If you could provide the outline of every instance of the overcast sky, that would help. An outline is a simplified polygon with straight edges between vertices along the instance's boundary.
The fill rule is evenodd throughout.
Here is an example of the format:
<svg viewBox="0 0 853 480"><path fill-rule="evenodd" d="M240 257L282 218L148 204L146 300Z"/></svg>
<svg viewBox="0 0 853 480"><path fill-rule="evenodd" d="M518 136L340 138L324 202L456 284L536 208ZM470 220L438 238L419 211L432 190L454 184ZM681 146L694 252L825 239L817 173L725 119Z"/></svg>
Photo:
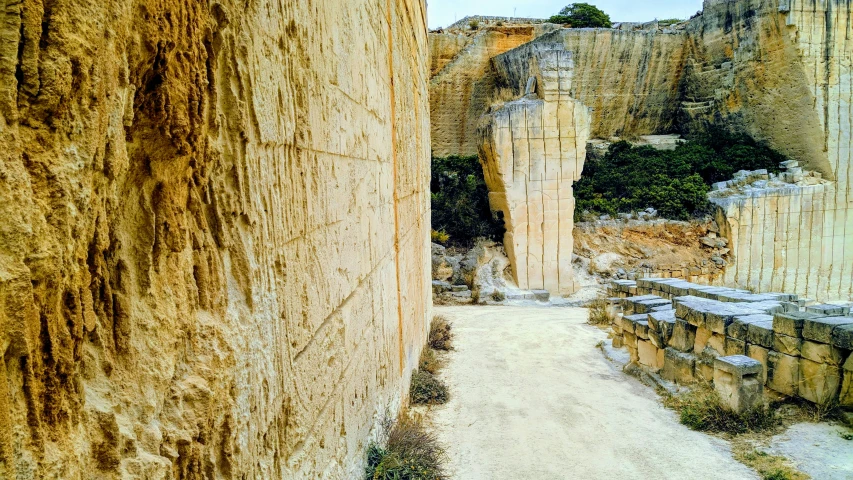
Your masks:
<svg viewBox="0 0 853 480"><path fill-rule="evenodd" d="M534 18L547 18L555 14L572 0L427 0L428 10L428 22L430 28L445 27L468 15L533 17ZM668 18L688 18L702 9L702 0L586 0L586 3L594 4L608 14L614 22L623 21L640 22Z"/></svg>

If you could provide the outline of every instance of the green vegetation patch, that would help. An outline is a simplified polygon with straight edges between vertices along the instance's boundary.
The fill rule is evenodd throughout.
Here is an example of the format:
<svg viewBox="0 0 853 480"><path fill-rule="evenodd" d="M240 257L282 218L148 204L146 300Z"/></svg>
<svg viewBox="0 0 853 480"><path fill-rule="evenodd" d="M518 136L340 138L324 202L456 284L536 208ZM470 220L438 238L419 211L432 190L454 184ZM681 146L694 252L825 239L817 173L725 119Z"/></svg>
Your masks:
<svg viewBox="0 0 853 480"><path fill-rule="evenodd" d="M433 157L431 185L432 227L446 243L469 248L474 245L474 240L481 237L502 243L504 232L504 223L500 213L493 213L489 207L488 194L483 172L477 156L460 157L453 156L444 158ZM437 236L433 235L433 241L437 240Z"/></svg>
<svg viewBox="0 0 853 480"><path fill-rule="evenodd" d="M612 28L612 23L609 15L593 5L586 3L572 3L561 9L559 13L549 18L550 23L569 25L573 28Z"/></svg>
<svg viewBox="0 0 853 480"><path fill-rule="evenodd" d="M763 144L743 135L731 135L718 130L691 138L670 151L658 150L649 146L633 146L625 140L612 144L602 159L587 159L581 179L575 184L576 208L577 220L581 220L580 214L585 211L598 215L635 212L651 207L657 210L661 217L676 220L684 220L710 212L711 207L707 199L711 184L731 179L736 171L766 169L770 172L780 172L779 164L787 158Z"/></svg>
<svg viewBox="0 0 853 480"><path fill-rule="evenodd" d="M394 424L386 427L385 433L387 440L384 447L378 443L372 443L368 448L365 480L445 480L449 478L446 469L447 456L445 450L434 435L426 431L421 423L407 416Z"/></svg>
<svg viewBox="0 0 853 480"><path fill-rule="evenodd" d="M726 433L735 435L753 432L760 432L769 430L778 426L780 422L773 410L765 407L755 409L738 414L724 408L718 394L709 387L700 386L686 393L672 396L665 399L664 404L678 412L681 423L694 430L715 433Z"/></svg>

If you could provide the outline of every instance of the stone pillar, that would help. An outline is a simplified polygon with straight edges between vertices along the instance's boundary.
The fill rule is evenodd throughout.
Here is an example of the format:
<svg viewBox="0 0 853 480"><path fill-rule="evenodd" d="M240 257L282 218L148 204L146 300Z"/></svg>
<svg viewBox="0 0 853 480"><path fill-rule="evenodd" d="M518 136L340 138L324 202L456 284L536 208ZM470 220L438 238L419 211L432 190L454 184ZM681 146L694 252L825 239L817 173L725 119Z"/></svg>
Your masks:
<svg viewBox="0 0 853 480"><path fill-rule="evenodd" d="M481 128L480 160L483 166L492 209L503 213L507 231L504 239L505 247L513 268L514 279L521 289L544 289L553 294L566 295L576 291L572 268L574 201L572 184L580 178L586 153L586 143L589 137L590 116L588 108L570 96L573 66L572 53L564 50L561 45L550 45L537 50L531 59L536 91L522 99L507 103L487 117Z"/></svg>
<svg viewBox="0 0 853 480"><path fill-rule="evenodd" d="M715 389L719 395L724 405L734 412L739 413L763 406L763 383L760 375L763 369L762 363L744 355L735 355L726 357L720 357L715 360L714 367L714 381Z"/></svg>

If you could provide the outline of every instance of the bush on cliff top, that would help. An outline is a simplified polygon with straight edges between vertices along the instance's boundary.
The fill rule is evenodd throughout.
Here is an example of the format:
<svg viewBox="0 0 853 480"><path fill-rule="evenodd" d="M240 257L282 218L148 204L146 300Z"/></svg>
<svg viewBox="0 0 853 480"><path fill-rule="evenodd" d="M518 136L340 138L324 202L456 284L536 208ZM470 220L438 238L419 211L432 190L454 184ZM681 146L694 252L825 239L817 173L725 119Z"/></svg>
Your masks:
<svg viewBox="0 0 853 480"><path fill-rule="evenodd" d="M655 208L661 217L677 220L685 220L711 211L706 197L712 183L728 180L739 170L766 169L773 172L779 172L779 163L785 160L784 156L749 137L732 135L719 131L713 131L691 139L671 151L661 151L649 146L634 146L624 141L612 144L603 159L587 159L581 179L575 184L576 216L584 211L600 214L614 215L619 212L641 211L649 207Z"/></svg>
<svg viewBox="0 0 853 480"><path fill-rule="evenodd" d="M444 158L433 157L432 162L431 195L432 207L432 229L450 235L446 243L464 247L472 247L476 238L484 237L500 243L504 233L503 220L489 209L488 190L486 186L482 169L477 156L464 157L452 156Z"/></svg>
<svg viewBox="0 0 853 480"><path fill-rule="evenodd" d="M559 24L565 24L569 25L573 28L611 28L612 24L609 16L601 10L594 6L587 3L572 3L563 8L557 15L550 17L549 22Z"/></svg>

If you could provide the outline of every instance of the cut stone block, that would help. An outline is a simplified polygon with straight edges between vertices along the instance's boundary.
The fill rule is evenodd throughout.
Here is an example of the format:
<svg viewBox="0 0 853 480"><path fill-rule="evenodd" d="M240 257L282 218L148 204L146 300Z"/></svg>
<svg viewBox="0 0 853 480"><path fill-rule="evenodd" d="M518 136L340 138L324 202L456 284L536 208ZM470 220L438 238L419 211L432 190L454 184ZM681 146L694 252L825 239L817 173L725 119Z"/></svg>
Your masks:
<svg viewBox="0 0 853 480"><path fill-rule="evenodd" d="M832 344L837 347L848 350L853 350L853 325L842 325L834 329L831 336Z"/></svg>
<svg viewBox="0 0 853 480"><path fill-rule="evenodd" d="M768 355L770 350L766 348L756 345L747 345L747 356L754 359L758 361L762 364L763 368L761 377L763 385L766 381L767 375Z"/></svg>
<svg viewBox="0 0 853 480"><path fill-rule="evenodd" d="M545 290L531 290L534 295L534 296L537 301L548 302L550 301L550 295L549 291Z"/></svg>
<svg viewBox="0 0 853 480"><path fill-rule="evenodd" d="M803 342L804 341L800 338L781 334L777 332L774 332L773 343L773 350L786 355L796 356L800 356Z"/></svg>
<svg viewBox="0 0 853 480"><path fill-rule="evenodd" d="M638 340L636 336L632 333L627 332L623 332L623 336L624 344L627 348L632 349L630 348L636 349Z"/></svg>
<svg viewBox="0 0 853 480"><path fill-rule="evenodd" d="M740 355L746 355L747 351L746 341L736 339L727 336L725 339L725 352L727 356Z"/></svg>
<svg viewBox="0 0 853 480"><path fill-rule="evenodd" d="M851 353L842 368L843 381L839 401L840 405L846 407L853 407L853 353Z"/></svg>
<svg viewBox="0 0 853 480"><path fill-rule="evenodd" d="M760 377L763 367L758 361L742 355L737 355L717 358L714 363L714 386L725 406L732 411L740 413L763 406L763 383Z"/></svg>
<svg viewBox="0 0 853 480"><path fill-rule="evenodd" d="M804 338L821 343L832 343L832 332L836 327L848 325L853 325L853 317L842 317L826 317L806 319L804 323L803 334Z"/></svg>
<svg viewBox="0 0 853 480"><path fill-rule="evenodd" d="M748 343L760 345L767 348L773 348L773 337L772 320L767 320L765 321L759 321L749 324L748 329L748 334L747 339Z"/></svg>
<svg viewBox="0 0 853 480"><path fill-rule="evenodd" d="M714 362L720 355L714 350L708 347L696 355L696 358L694 370L694 375L698 380L709 383L713 381L714 371Z"/></svg>
<svg viewBox="0 0 853 480"><path fill-rule="evenodd" d="M725 336L717 333L712 333L711 337L709 338L707 343L707 347L715 351L719 355L726 355L725 344Z"/></svg>
<svg viewBox="0 0 853 480"><path fill-rule="evenodd" d="M674 310L667 310L669 311L652 312L648 314L648 318L649 326L660 334L660 338L663 344L667 344L672 335L676 320Z"/></svg>
<svg viewBox="0 0 853 480"><path fill-rule="evenodd" d="M825 363L831 365L837 366L841 365L844 360L844 352L840 349L831 345L804 340L801 355L804 358L817 363Z"/></svg>
<svg viewBox="0 0 853 480"><path fill-rule="evenodd" d="M695 382L694 374L695 358L692 354L683 353L673 348L666 348L664 356L664 366L661 372L661 376L665 379L676 382L680 384L690 384Z"/></svg>
<svg viewBox="0 0 853 480"><path fill-rule="evenodd" d="M850 311L849 307L836 305L824 304L819 304L806 307L806 312L829 316L840 316L847 315Z"/></svg>
<svg viewBox="0 0 853 480"><path fill-rule="evenodd" d="M648 341L642 340L638 340L638 349L639 363L647 367L651 370L655 372L659 371L663 366L662 364L658 365L658 349Z"/></svg>
<svg viewBox="0 0 853 480"><path fill-rule="evenodd" d="M614 335L612 339L612 347L615 348L622 348L624 345L624 340L622 336L620 335Z"/></svg>
<svg viewBox="0 0 853 480"><path fill-rule="evenodd" d="M697 327L696 332L694 339L694 347L693 349L694 353L698 354L704 351L711 336L713 332L703 327Z"/></svg>
<svg viewBox="0 0 853 480"><path fill-rule="evenodd" d="M748 326L753 323L760 322L772 321L771 315L761 314L754 315L736 316L727 330L727 335L733 338L740 340L747 341L748 333Z"/></svg>
<svg viewBox="0 0 853 480"><path fill-rule="evenodd" d="M800 361L799 357L790 356L773 351L770 351L768 355L767 368L767 377L766 386L771 389L783 394L791 396L797 395L800 375Z"/></svg>
<svg viewBox="0 0 853 480"><path fill-rule="evenodd" d="M682 352L686 352L693 351L695 342L696 331L696 327L687 323L686 321L677 318L674 327L672 336L669 343L670 346Z"/></svg>
<svg viewBox="0 0 853 480"><path fill-rule="evenodd" d="M635 322L635 335L640 339L648 340L649 338L648 332L649 328L648 321L644 320Z"/></svg>
<svg viewBox="0 0 853 480"><path fill-rule="evenodd" d="M671 301L666 299L660 298L655 299L636 302L634 308L635 313L647 313L651 312L653 308L664 306L668 306L671 307Z"/></svg>
<svg viewBox="0 0 853 480"><path fill-rule="evenodd" d="M799 396L820 405L827 405L837 398L841 384L841 371L839 367L821 363L817 363L806 359L800 359L800 375Z"/></svg>
<svg viewBox="0 0 853 480"><path fill-rule="evenodd" d="M815 314L802 312L789 312L785 313L777 313L773 315L773 328L774 332L793 337L802 337L802 332L805 320L808 319L819 318L820 316Z"/></svg>

